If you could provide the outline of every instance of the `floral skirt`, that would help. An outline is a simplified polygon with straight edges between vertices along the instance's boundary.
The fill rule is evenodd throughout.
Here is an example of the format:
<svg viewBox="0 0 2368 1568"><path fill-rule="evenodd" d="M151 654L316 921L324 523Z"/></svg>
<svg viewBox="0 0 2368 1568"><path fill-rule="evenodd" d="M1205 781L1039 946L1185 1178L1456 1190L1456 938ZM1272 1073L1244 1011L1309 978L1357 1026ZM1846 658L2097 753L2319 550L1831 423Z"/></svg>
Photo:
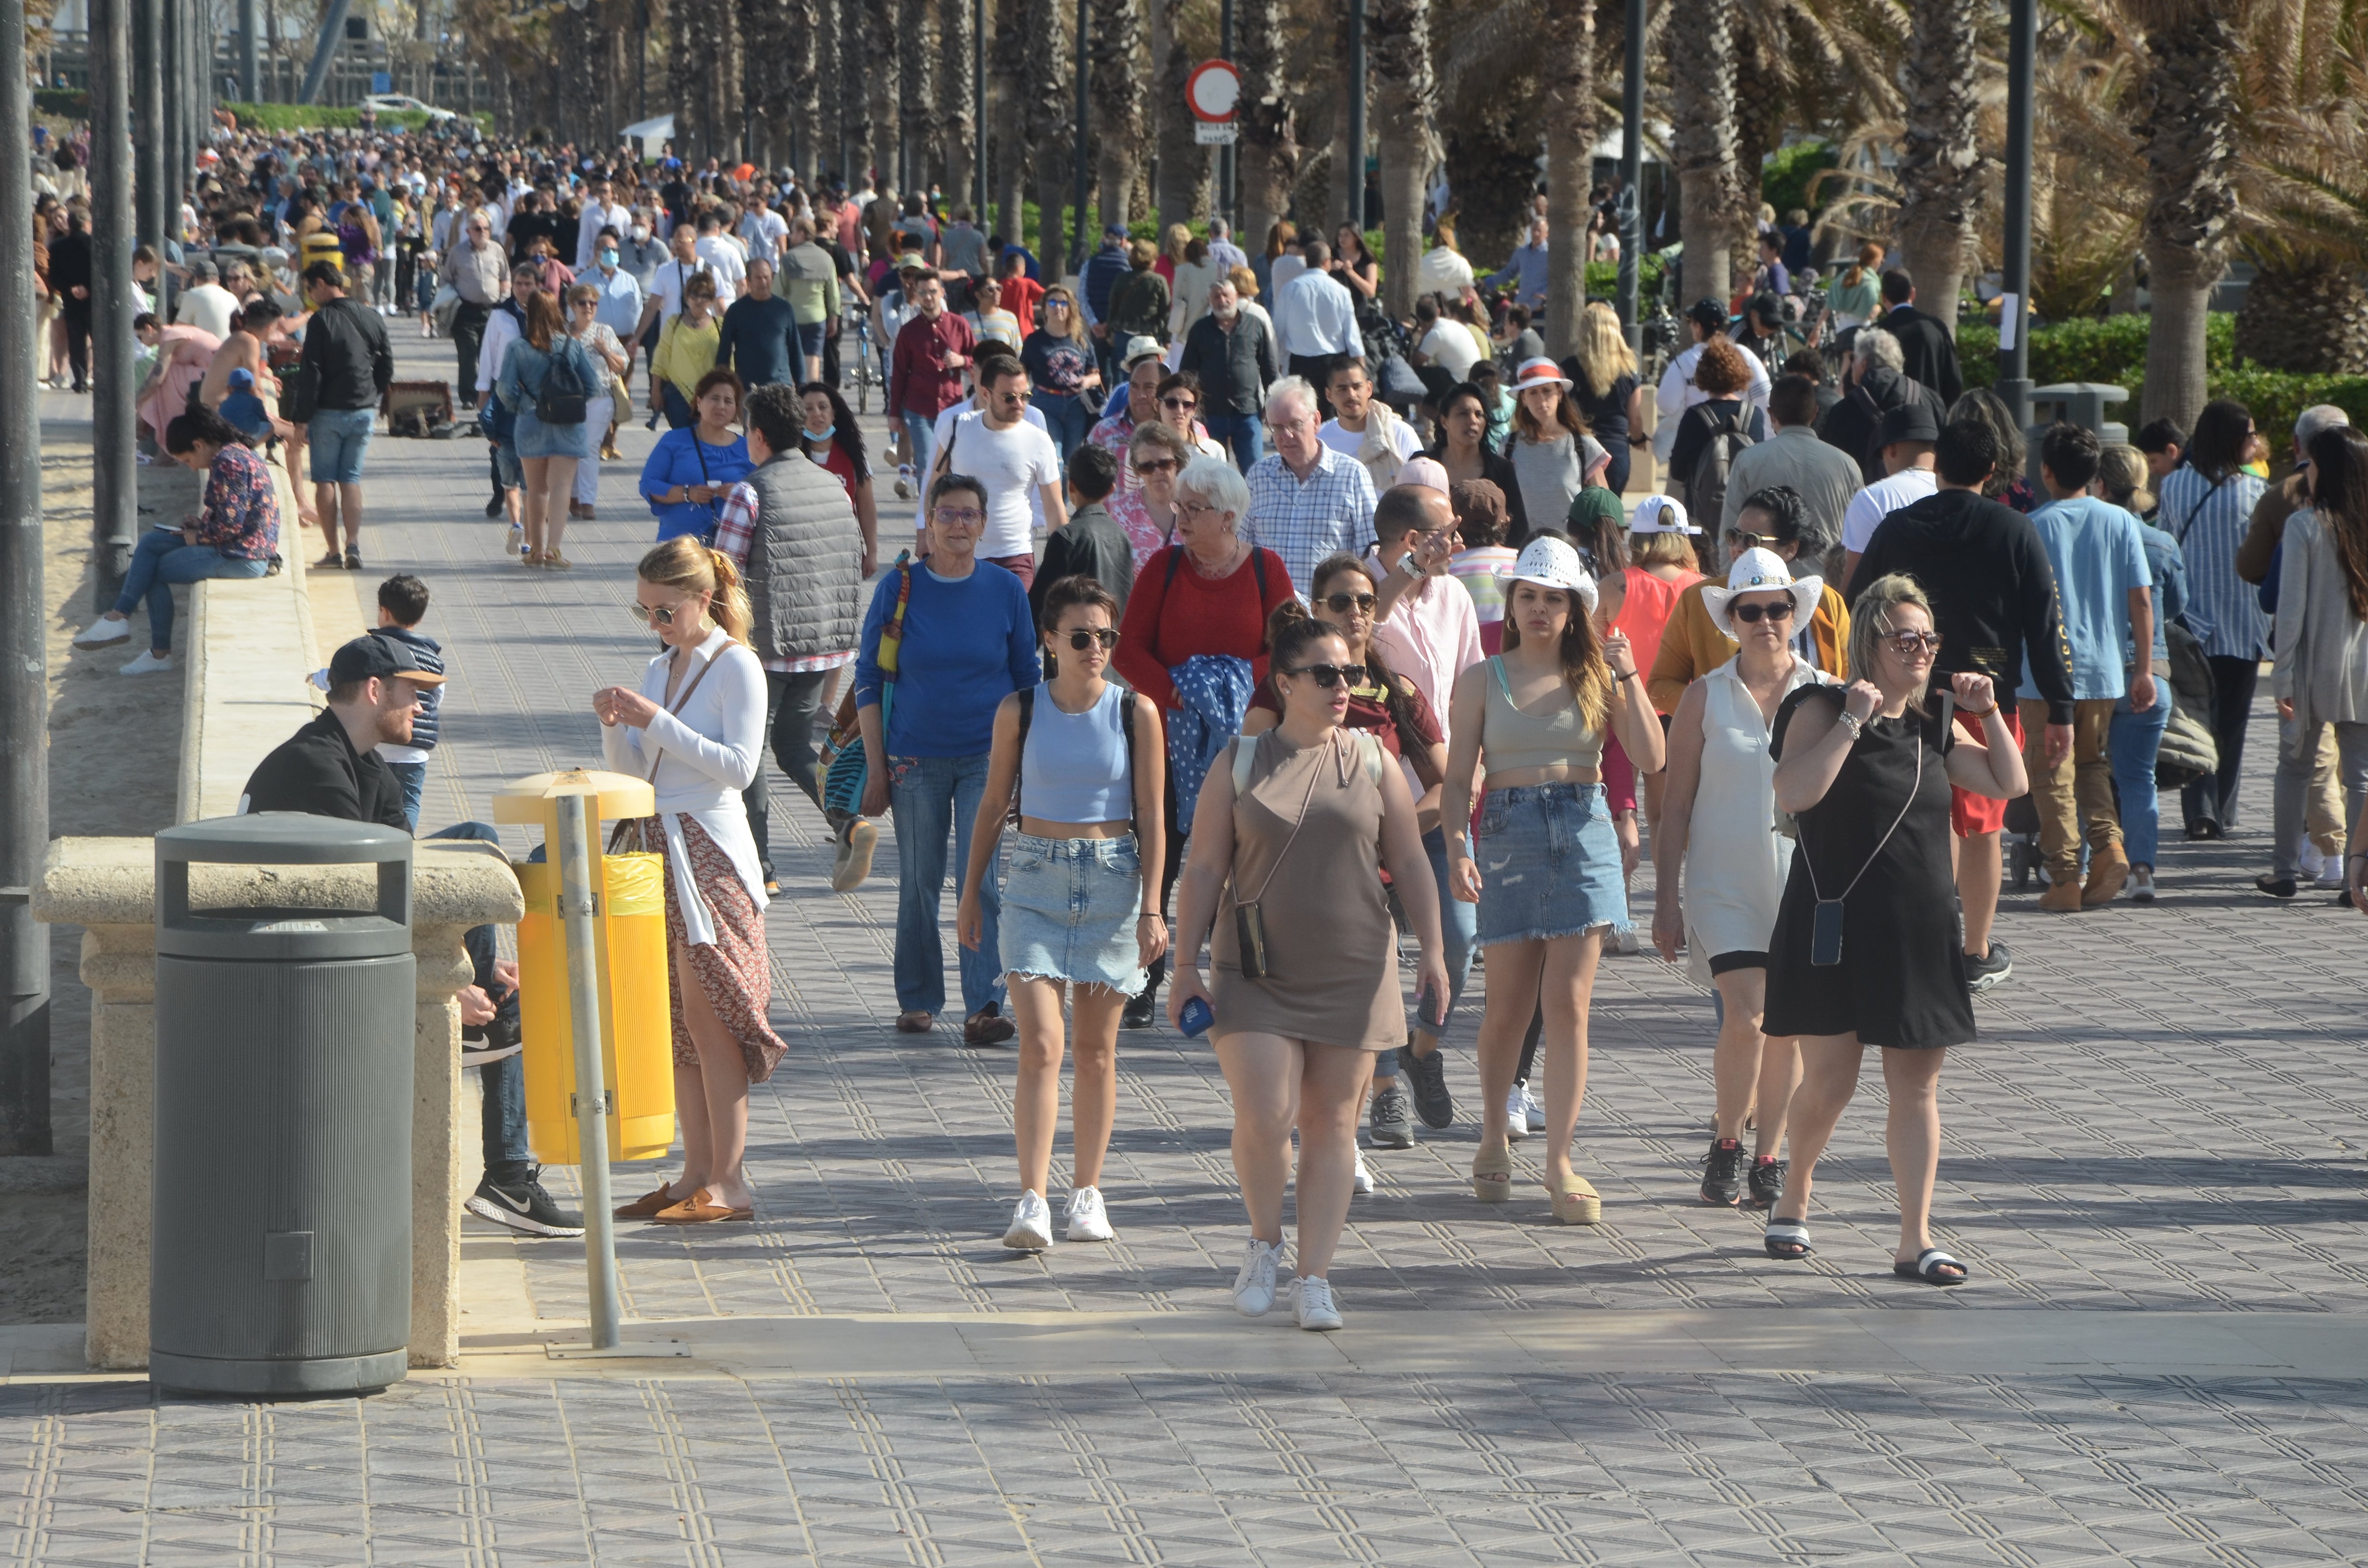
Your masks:
<svg viewBox="0 0 2368 1568"><path fill-rule="evenodd" d="M696 1067L700 1063L687 1020L681 987L687 962L714 1013L739 1045L751 1084L767 1082L787 1047L768 1023L771 989L763 921L732 861L690 815L683 812L678 821L696 883L706 896L717 940L712 945L689 946L665 834L657 817L639 819L642 842L669 860L663 881L670 955L668 982L673 1061L677 1066Z"/></svg>

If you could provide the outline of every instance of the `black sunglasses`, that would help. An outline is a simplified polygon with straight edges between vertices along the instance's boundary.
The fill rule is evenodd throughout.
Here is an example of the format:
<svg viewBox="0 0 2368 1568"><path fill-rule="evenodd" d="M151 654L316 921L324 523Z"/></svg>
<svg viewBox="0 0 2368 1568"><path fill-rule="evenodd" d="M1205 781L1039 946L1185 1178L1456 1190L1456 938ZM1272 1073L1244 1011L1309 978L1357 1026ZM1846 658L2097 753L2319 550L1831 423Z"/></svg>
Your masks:
<svg viewBox="0 0 2368 1568"><path fill-rule="evenodd" d="M1789 619L1794 615L1795 607L1790 598L1769 604L1738 605L1732 608L1731 614L1734 619L1748 624L1759 621L1763 617L1771 622Z"/></svg>
<svg viewBox="0 0 2368 1568"><path fill-rule="evenodd" d="M1371 593L1351 594L1343 592L1328 595L1323 602L1335 614L1347 614L1352 608L1370 615L1377 604L1377 597Z"/></svg>
<svg viewBox="0 0 2368 1568"><path fill-rule="evenodd" d="M1098 643L1106 651L1114 648L1119 639L1119 633L1115 629L1100 628L1073 630L1067 635L1068 645L1075 651L1082 652Z"/></svg>
<svg viewBox="0 0 2368 1568"><path fill-rule="evenodd" d="M1311 664L1294 671L1283 672L1293 676L1304 675L1312 677L1319 687L1329 691L1345 683L1352 687L1366 676L1366 669L1360 665L1337 665L1329 664Z"/></svg>

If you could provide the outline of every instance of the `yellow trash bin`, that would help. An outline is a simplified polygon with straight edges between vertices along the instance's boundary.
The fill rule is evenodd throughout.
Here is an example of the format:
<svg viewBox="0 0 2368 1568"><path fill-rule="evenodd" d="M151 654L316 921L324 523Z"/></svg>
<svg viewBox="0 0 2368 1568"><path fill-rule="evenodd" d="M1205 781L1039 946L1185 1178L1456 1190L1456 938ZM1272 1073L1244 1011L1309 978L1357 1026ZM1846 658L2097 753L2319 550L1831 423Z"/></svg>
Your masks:
<svg viewBox="0 0 2368 1568"><path fill-rule="evenodd" d="M597 971L606 990L601 1041L604 1079L611 1093L608 1151L610 1161L653 1160L664 1155L675 1138L675 1111L662 858L630 853L603 858L603 889L595 923ZM559 869L555 864L526 863L515 866L527 905L518 937L525 1085L530 1144L539 1162L558 1165L581 1164L574 1096L575 1079L564 930L556 913Z"/></svg>

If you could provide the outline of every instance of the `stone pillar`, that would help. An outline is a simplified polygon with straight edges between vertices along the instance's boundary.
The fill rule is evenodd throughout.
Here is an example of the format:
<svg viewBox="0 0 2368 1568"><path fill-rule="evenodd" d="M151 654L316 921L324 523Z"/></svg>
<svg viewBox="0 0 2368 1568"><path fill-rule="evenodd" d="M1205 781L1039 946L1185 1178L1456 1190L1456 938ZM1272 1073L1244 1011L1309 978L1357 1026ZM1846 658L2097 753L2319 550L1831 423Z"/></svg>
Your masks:
<svg viewBox="0 0 2368 1568"><path fill-rule="evenodd" d="M146 838L66 838L53 841L33 903L38 919L85 927L80 975L92 991L90 1057L90 1180L85 1356L96 1370L138 1370L147 1364L155 1030L154 846ZM517 924L523 900L508 866L494 845L422 842L414 863L414 950L417 963L413 1167L414 1198L411 1366L445 1368L458 1363L461 1206L481 1175L474 1123L463 1125L457 992L472 980L461 933L480 924ZM213 868L203 903L217 908L247 902L346 906L360 893L360 875L342 868Z"/></svg>

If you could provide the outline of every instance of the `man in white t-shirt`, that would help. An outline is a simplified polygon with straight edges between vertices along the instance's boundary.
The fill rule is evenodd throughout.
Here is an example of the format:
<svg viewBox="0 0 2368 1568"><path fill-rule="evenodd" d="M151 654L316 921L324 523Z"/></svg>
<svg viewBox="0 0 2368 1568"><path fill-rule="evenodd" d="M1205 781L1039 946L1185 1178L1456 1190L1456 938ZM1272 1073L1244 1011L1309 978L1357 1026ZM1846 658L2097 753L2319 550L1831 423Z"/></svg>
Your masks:
<svg viewBox="0 0 2368 1568"><path fill-rule="evenodd" d="M621 237L631 225L631 210L612 199L612 186L607 178L597 178L588 183L579 219L573 267L580 277L594 266L598 255L599 232L604 228L614 228Z"/></svg>
<svg viewBox="0 0 2368 1568"><path fill-rule="evenodd" d="M1887 476L1858 492L1843 514L1842 540L1846 554L1845 581L1849 580L1878 527L1888 515L1936 492L1935 449L1940 431L1930 410L1919 402L1896 407L1885 414L1879 436Z"/></svg>
<svg viewBox="0 0 2368 1568"><path fill-rule="evenodd" d="M979 381L983 373L993 369L998 358L1017 362L1017 354L994 342L985 344L965 374L971 389L969 396L939 412L933 423L930 452L943 451L958 419L985 411L989 400ZM927 484L918 485L922 497L916 505L915 526L917 535L925 535L928 519ZM1042 413L1031 401L1023 415L1029 425L1049 436L1049 426ZM1040 495L1030 494L1031 532L1045 532Z"/></svg>
<svg viewBox="0 0 2368 1568"><path fill-rule="evenodd" d="M740 247L722 233L722 220L712 207L700 216L695 251L718 281L718 309L728 307L745 287L746 263Z"/></svg>
<svg viewBox="0 0 2368 1568"><path fill-rule="evenodd" d="M1318 436L1324 445L1362 464L1371 474L1377 495L1395 485L1403 464L1422 453L1420 440L1411 426L1374 397L1374 389L1364 360L1349 359L1334 363L1327 377L1326 392L1336 415L1320 426Z"/></svg>
<svg viewBox="0 0 2368 1568"><path fill-rule="evenodd" d="M739 234L747 246L750 260L760 259L778 264L788 231L787 220L760 199L751 202L741 222Z"/></svg>
<svg viewBox="0 0 2368 1568"><path fill-rule="evenodd" d="M981 410L958 415L938 449L945 460L939 468L979 479L988 493L988 518L978 546L979 558L1005 567L1031 586L1034 575L1030 495L1039 500L1048 527L1055 530L1067 523L1062 491L1063 474L1057 449L1046 431L1028 421L1030 383L1026 371L1016 360L999 358L982 368Z"/></svg>

